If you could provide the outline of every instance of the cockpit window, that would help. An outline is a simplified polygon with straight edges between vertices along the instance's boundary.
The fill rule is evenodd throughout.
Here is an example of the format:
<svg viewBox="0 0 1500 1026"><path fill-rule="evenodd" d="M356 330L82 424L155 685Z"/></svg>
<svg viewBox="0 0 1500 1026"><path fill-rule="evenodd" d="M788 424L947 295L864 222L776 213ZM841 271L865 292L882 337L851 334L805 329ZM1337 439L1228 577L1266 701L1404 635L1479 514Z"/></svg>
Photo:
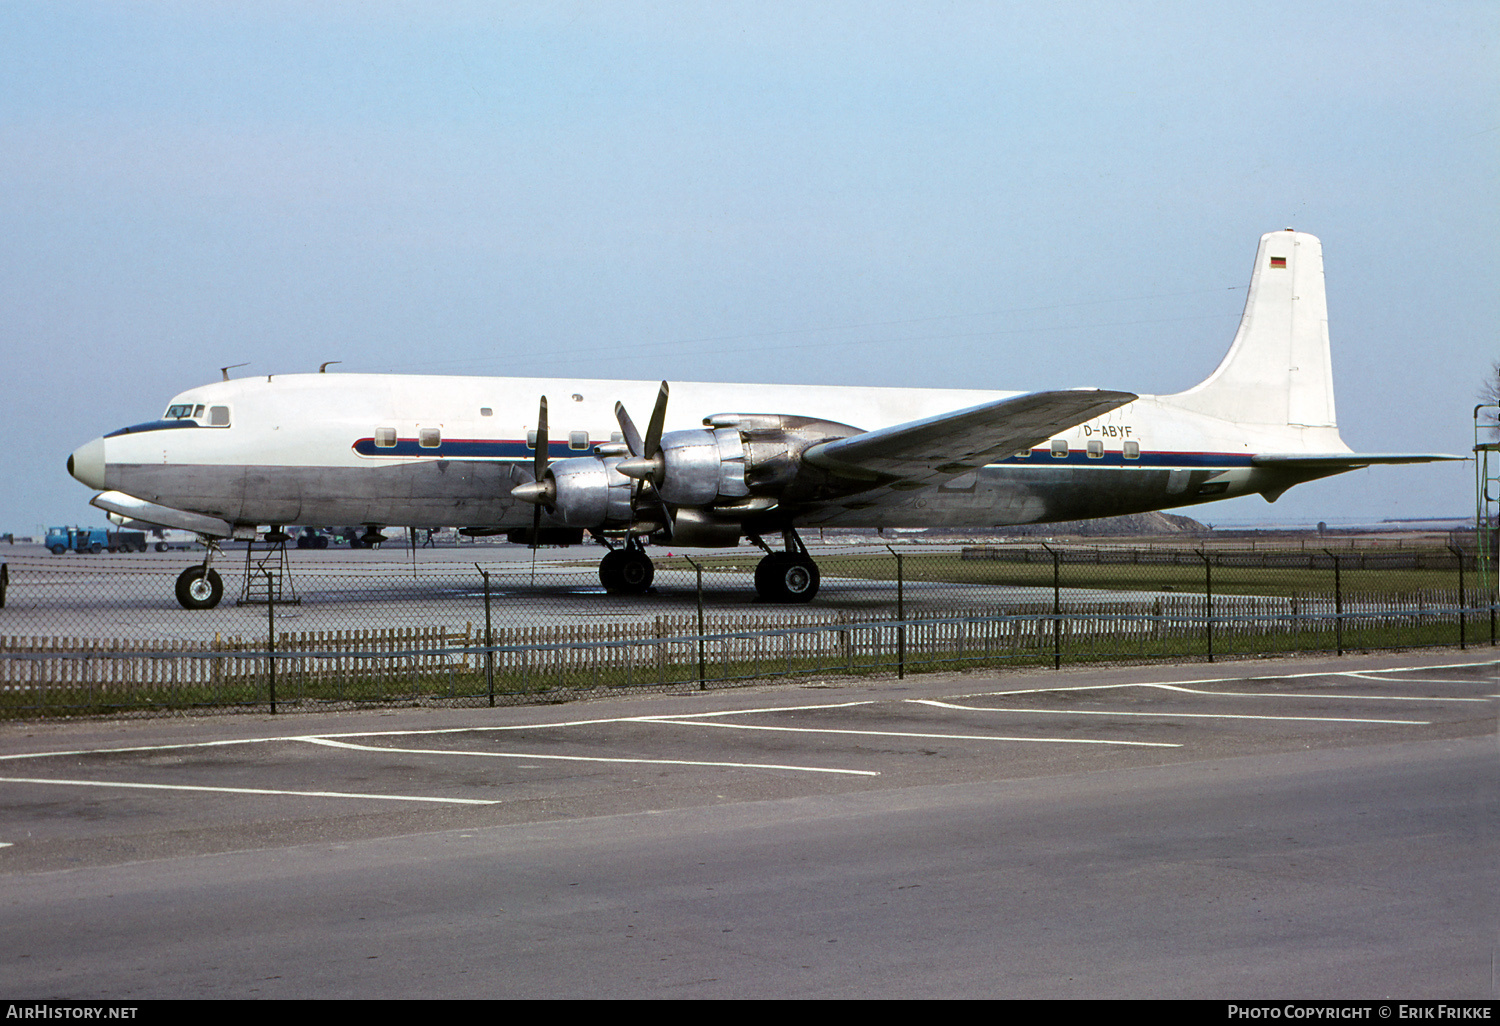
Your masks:
<svg viewBox="0 0 1500 1026"><path fill-rule="evenodd" d="M194 405L190 403L188 404L174 404L169 407L165 414L163 419L169 420L191 418L194 414ZM200 405L198 409L201 414L202 407Z"/></svg>

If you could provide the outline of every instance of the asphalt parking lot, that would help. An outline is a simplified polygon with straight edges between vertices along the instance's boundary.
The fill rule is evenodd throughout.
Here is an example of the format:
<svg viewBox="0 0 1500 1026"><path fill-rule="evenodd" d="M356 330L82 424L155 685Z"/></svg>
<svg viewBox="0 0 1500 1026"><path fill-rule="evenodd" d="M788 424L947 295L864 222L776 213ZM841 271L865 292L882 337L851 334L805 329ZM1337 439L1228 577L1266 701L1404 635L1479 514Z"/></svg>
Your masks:
<svg viewBox="0 0 1500 1026"><path fill-rule="evenodd" d="M12 991L119 997L124 981L109 952L142 964L129 975L143 997L195 993L324 996L423 993L427 976L353 974L336 983L296 974L264 989L247 989L252 970L164 968L151 908L181 905L183 886L216 908L274 864L314 873L319 905L353 879L389 876L382 892L400 896L413 882L384 860L427 865L426 889L481 849L535 876L533 897L455 896L454 916L499 915L489 903L536 918L577 880L576 853L591 851L606 875L635 867L604 890L629 906L657 908L659 944L671 949L702 926L669 922L659 876L638 871L656 860L664 872L685 852L745 861L718 880L720 889L770 874L765 893L736 913L771 958L804 880L888 849L914 888L983 852L1009 849L1018 829L1062 863L1089 849L1091 869L1047 909L1073 924L1010 969L992 964L984 946L1014 943L1014 918L983 918L982 929L962 903L910 912L902 931L961 931L968 940L912 977L913 947L838 918L865 963L904 967L896 978L861 976L844 957L819 948L820 970L733 974L671 992L631 956L597 963L585 935L544 930L549 951L570 961L562 977L540 962L505 983L478 975L451 993L556 996L582 993L585 980L614 995L777 993L789 972L813 995L934 994L959 973L961 994L1164 994L1248 993L1327 977L1351 994L1400 963L1411 987L1442 996L1489 994L1496 876L1496 660L1448 652L1314 660L828 682L542 707L6 725L0 728L0 871L8 881L5 965L20 966ZM1113 917L1079 896L1118 872L1158 895L1159 916L1140 928L1171 932L1188 894L1195 924L1226 897L1208 858L1265 860L1267 843L1283 857L1289 844L1312 869L1307 881L1281 867L1269 902L1299 924L1284 949L1258 933L1249 975L1216 968L1191 987L1154 944L1147 978L1091 969L1071 984L1038 967L1067 957L1142 957L1125 926L1094 936ZM1298 916L1335 907L1366 886L1407 891L1337 929L1367 949L1395 906L1410 934L1377 957L1329 962L1330 942ZM77 902L97 890L135 895L103 938L77 929ZM411 928L409 899L367 910L389 930ZM1020 868L986 867L982 888L1015 886ZM243 926L280 936L297 917ZM537 940L490 939L515 957ZM56 924L52 935L14 929L20 922ZM1159 875L1161 864L1190 865L1189 873ZM301 924L292 947L315 944ZM914 832L906 817L934 817Z"/></svg>

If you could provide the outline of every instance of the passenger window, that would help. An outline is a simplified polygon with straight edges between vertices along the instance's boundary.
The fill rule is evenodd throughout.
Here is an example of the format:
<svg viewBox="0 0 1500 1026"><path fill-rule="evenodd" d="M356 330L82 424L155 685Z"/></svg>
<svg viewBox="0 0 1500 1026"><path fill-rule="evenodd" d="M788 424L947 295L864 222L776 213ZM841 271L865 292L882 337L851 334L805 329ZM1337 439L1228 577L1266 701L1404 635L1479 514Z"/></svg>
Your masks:
<svg viewBox="0 0 1500 1026"><path fill-rule="evenodd" d="M1123 445L1123 455L1125 459L1133 460L1139 459L1140 453L1139 443L1134 441L1126 441Z"/></svg>
<svg viewBox="0 0 1500 1026"><path fill-rule="evenodd" d="M529 430L527 433L526 445L528 449L535 449L537 446L537 442L538 434L536 430Z"/></svg>
<svg viewBox="0 0 1500 1026"><path fill-rule="evenodd" d="M589 439L588 432L584 431L574 431L569 433L569 446L570 450L579 451L589 449Z"/></svg>
<svg viewBox="0 0 1500 1026"><path fill-rule="evenodd" d="M493 409L489 407L481 407L479 412L482 417L491 417L493 414Z"/></svg>
<svg viewBox="0 0 1500 1026"><path fill-rule="evenodd" d="M1066 458L1069 451L1069 442L1065 439L1053 439L1050 448L1052 458Z"/></svg>
<svg viewBox="0 0 1500 1026"><path fill-rule="evenodd" d="M386 448L395 447L397 443L397 433L395 428L385 427L376 429L374 438L376 446Z"/></svg>
<svg viewBox="0 0 1500 1026"><path fill-rule="evenodd" d="M213 406L209 408L209 426L218 427L226 427L230 425L230 414L228 406Z"/></svg>
<svg viewBox="0 0 1500 1026"><path fill-rule="evenodd" d="M1089 459L1099 459L1103 457L1104 451L1103 442L1098 440L1091 440L1087 442L1087 454Z"/></svg>
<svg viewBox="0 0 1500 1026"><path fill-rule="evenodd" d="M419 430L419 445L424 448L436 448L440 446L441 442L441 432L439 428L423 428Z"/></svg>

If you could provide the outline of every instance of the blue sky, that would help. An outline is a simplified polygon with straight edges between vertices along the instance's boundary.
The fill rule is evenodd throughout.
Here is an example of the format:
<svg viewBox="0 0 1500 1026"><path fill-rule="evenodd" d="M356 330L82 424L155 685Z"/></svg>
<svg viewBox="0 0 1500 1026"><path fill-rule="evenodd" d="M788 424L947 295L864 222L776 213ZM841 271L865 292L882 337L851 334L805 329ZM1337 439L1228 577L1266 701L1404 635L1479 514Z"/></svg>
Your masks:
<svg viewBox="0 0 1500 1026"><path fill-rule="evenodd" d="M1469 451L1474 395L1500 348L1500 54L1500 4L1474 3L493 3L0 2L0 419L13 439L0 498L0 532L101 518L62 466L70 450L102 432L157 415L173 392L216 378L221 365L249 362L247 373L286 373L341 359L339 370L1030 389L1090 385L1166 394L1192 385L1216 365L1236 328L1259 234L1291 225L1324 239L1340 428L1357 451ZM1187 511L1210 522L1369 520L1472 512L1472 469L1460 466L1372 469L1294 489L1272 507L1256 497Z"/></svg>

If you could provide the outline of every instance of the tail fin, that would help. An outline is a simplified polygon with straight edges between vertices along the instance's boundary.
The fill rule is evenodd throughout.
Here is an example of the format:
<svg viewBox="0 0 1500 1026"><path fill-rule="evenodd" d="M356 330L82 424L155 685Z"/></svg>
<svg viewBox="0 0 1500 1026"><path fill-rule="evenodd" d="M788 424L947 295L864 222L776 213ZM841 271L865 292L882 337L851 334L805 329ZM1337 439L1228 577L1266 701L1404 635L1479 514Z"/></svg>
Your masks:
<svg viewBox="0 0 1500 1026"><path fill-rule="evenodd" d="M1262 235L1241 322L1232 345L1219 367L1203 382L1184 392L1163 398L1172 405L1240 423L1308 427L1336 427L1321 241L1316 237L1289 229Z"/></svg>

